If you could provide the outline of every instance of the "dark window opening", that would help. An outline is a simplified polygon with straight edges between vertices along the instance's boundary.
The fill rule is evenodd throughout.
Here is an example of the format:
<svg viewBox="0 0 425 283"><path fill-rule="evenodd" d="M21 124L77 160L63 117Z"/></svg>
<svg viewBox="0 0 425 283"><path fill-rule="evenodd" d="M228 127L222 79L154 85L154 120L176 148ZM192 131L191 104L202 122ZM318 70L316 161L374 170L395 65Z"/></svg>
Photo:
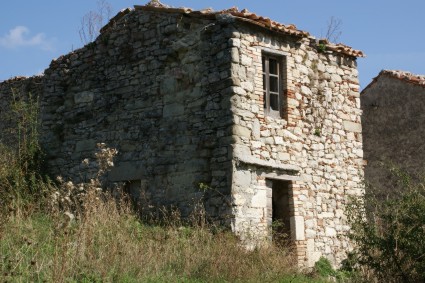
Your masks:
<svg viewBox="0 0 425 283"><path fill-rule="evenodd" d="M273 240L279 242L286 242L290 240L291 236L290 218L291 214L290 203L290 197L291 181L273 180L272 191L272 214Z"/></svg>
<svg viewBox="0 0 425 283"><path fill-rule="evenodd" d="M282 96L283 90L283 85L282 66L283 62L282 58L270 57L272 56L264 55L262 57L263 87L263 104L264 110L266 115L278 118L284 116L283 113L284 101Z"/></svg>

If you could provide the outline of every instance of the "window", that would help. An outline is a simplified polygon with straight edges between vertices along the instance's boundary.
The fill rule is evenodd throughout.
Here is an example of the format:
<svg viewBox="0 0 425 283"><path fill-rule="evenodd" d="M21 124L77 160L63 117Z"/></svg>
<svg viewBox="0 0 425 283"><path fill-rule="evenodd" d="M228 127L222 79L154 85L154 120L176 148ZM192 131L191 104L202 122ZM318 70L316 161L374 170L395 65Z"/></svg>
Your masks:
<svg viewBox="0 0 425 283"><path fill-rule="evenodd" d="M263 98L265 115L276 117L283 117L282 108L283 104L282 97L282 78L281 69L282 71L281 60L279 58L266 55L263 54L262 59L263 81Z"/></svg>

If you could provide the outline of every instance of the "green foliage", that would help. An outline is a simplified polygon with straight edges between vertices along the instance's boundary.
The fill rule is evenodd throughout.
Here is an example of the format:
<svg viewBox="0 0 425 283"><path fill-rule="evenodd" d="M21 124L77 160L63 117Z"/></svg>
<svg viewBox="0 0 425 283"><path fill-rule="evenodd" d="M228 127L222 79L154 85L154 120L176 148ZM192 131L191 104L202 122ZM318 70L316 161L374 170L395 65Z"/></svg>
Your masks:
<svg viewBox="0 0 425 283"><path fill-rule="evenodd" d="M335 275L335 271L332 266L330 262L327 258L321 257L315 264L315 269L319 274L320 275L325 277L329 276L333 276Z"/></svg>
<svg viewBox="0 0 425 283"><path fill-rule="evenodd" d="M413 184L408 176L399 170L393 169L395 175L404 186L403 191L398 193L397 197L383 198L381 192L375 195L373 188L368 190L366 197L352 200L348 208L348 218L352 229L349 236L356 246L351 256L352 268L357 269L361 267L369 269L379 279L388 282L425 282L425 187L423 183Z"/></svg>
<svg viewBox="0 0 425 283"><path fill-rule="evenodd" d="M332 266L332 265L328 259L324 257L322 257L315 263L314 270L318 275L319 275L324 278L334 278L338 280L338 282L340 281L344 282L345 278L346 279L348 280L351 276L352 278L352 273L344 269L335 270Z"/></svg>
<svg viewBox="0 0 425 283"><path fill-rule="evenodd" d="M324 53L326 50L327 49L326 44L322 43L320 43L317 47L318 52Z"/></svg>

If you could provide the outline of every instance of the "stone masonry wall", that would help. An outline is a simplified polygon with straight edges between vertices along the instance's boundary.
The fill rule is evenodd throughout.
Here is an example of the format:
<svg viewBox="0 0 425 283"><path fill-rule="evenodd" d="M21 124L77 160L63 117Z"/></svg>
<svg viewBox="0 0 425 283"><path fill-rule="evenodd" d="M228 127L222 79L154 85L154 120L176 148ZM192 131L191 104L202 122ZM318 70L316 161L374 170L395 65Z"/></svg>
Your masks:
<svg viewBox="0 0 425 283"><path fill-rule="evenodd" d="M231 164L229 155L232 119L230 108L231 87L230 68L230 55L227 40L231 31L227 23L209 19L189 17L178 13L158 13L154 11L133 10L122 17L102 33L97 40L83 48L54 60L45 72L41 108L42 133L41 140L52 175L59 175L77 182L86 181L95 174L92 162L88 169L80 162L87 158L93 161L96 144L103 143L119 151L114 167L109 173L106 179L109 183L125 181L132 191L141 192L143 200L153 205L172 205L180 209L183 216L189 216L196 202L204 202L208 215L222 221L229 221L230 201ZM198 188L201 182L215 188L204 193Z"/></svg>
<svg viewBox="0 0 425 283"><path fill-rule="evenodd" d="M423 156L425 156L425 149L423 142L425 135L423 124L425 120L425 102L424 98L425 88L387 75L382 75L362 92L363 125L364 133L364 151L367 164L365 168L365 181L372 185L374 190L382 193L382 197L386 198L388 194L405 189L398 186L400 180L390 172L390 168L394 166L407 172L416 180L421 179L424 173Z"/></svg>
<svg viewBox="0 0 425 283"><path fill-rule="evenodd" d="M343 259L348 248L348 242L343 236L349 228L345 222L344 209L348 196L362 193L363 161L360 100L356 59L321 51L308 39L299 40L241 26L238 32L233 32L232 72L239 80L232 98L232 106L235 124L233 128L234 153L232 194L235 202L234 212L235 216L234 229L242 233L249 228L251 234L269 235L271 226L271 181L281 179L291 181L290 196L291 230L292 238L295 242L301 265L312 266L322 255L337 263ZM261 53L275 54L283 59L284 71L287 117L283 119L264 116Z"/></svg>
<svg viewBox="0 0 425 283"><path fill-rule="evenodd" d="M20 100L26 103L37 103L38 100L43 88L43 78L39 76L29 78L21 77L16 77L4 82L0 83L0 142L7 145L14 147L18 145L18 123L19 119L24 117L19 117L22 111L16 111L18 110L15 106L19 104ZM30 97L31 101L28 101Z"/></svg>
<svg viewBox="0 0 425 283"><path fill-rule="evenodd" d="M279 179L288 189L291 235L301 266L311 266L323 255L338 264L350 246L344 237L348 227L345 222L344 211L348 196L361 193L363 159L358 82L355 58L319 50L314 39L285 35L241 21L228 14L189 14L169 9L142 8L124 11L104 29L98 39L83 48L54 60L45 72L40 98L42 130L41 139L51 173L79 182L88 180L95 173L93 163L87 168L80 162L87 158L93 161L96 142L119 150L114 167L104 179L111 184L125 181L130 192L139 192L143 201L153 205L175 205L185 217L190 214L197 202L203 202L208 215L230 226L244 240L269 240L272 223L273 187ZM282 59L286 114L284 118L273 118L263 115L262 57L263 53L274 54ZM204 192L198 188L202 182L212 188ZM8 88L7 82L0 85L0 91Z"/></svg>

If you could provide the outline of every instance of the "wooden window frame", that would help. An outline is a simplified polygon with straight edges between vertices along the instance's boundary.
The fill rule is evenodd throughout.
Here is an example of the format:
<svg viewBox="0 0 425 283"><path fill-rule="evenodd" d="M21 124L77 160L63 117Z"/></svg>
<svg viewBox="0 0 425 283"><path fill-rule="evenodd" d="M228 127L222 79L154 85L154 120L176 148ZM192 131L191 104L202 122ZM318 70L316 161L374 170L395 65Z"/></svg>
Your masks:
<svg viewBox="0 0 425 283"><path fill-rule="evenodd" d="M274 55L275 54L262 53L262 65L263 87L263 106L265 115L276 118L284 118L285 111L284 110L284 106L286 105L284 97L284 90L285 86L284 81L284 68L285 60L284 56ZM272 109L271 100L271 95L277 95L277 109L275 110ZM271 78L277 79L277 91L272 91L270 84ZM270 66L270 62L271 60L275 61L276 65L276 74L271 73Z"/></svg>

